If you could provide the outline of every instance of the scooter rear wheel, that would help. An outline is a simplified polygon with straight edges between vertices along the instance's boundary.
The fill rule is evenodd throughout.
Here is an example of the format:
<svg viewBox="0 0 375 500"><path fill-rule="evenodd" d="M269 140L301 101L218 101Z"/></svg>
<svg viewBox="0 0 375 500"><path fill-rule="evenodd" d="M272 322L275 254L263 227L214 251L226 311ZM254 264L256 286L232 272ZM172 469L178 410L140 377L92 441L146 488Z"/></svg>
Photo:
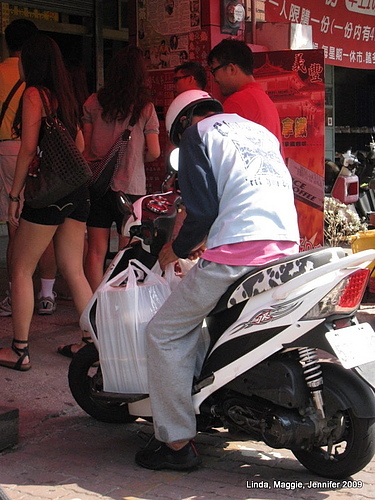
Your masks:
<svg viewBox="0 0 375 500"><path fill-rule="evenodd" d="M334 445L334 456L328 459L325 447L317 447L310 450L292 450L296 458L309 470L321 476L336 479L344 479L362 470L371 460L374 455L375 447L375 419L362 418L356 417L351 409L344 411L345 419L345 431L343 436Z"/></svg>
<svg viewBox="0 0 375 500"><path fill-rule="evenodd" d="M129 423L135 421L137 418L129 414L127 403L120 403L108 400L103 400L95 397L95 393L99 392L103 390L102 377L99 364L99 354L94 344L88 344L79 350L74 356L70 364L68 377L70 389L75 400L82 409L94 418L100 421L110 423Z"/></svg>

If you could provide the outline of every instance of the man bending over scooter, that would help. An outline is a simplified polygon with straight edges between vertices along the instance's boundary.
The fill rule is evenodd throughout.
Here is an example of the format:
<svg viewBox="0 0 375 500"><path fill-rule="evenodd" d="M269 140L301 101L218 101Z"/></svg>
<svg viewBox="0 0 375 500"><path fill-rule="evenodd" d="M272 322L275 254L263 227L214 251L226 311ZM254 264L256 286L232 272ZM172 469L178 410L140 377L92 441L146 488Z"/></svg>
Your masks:
<svg viewBox="0 0 375 500"><path fill-rule="evenodd" d="M179 183L187 214L179 233L173 243L167 243L160 252L159 261L162 268L180 258L200 256L198 262L176 288L148 325L147 338L149 389L153 417L155 436L147 446L136 454L136 463L150 469L165 469L188 470L202 463L192 441L196 434L196 419L192 399L192 384L199 352L202 322L230 285L257 266L298 252L299 234L291 178L280 153L280 145L276 137L264 127L234 114L223 114L221 104L204 91L192 90L182 93L173 101L166 115L166 127L173 144L180 147L179 162Z"/></svg>

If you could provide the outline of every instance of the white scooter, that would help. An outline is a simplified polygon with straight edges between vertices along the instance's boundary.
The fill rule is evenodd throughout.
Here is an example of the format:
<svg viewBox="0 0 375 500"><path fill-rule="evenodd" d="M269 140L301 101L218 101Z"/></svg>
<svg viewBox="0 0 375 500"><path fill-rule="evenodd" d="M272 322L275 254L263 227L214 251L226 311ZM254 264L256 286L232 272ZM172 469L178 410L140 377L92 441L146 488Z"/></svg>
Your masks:
<svg viewBox="0 0 375 500"><path fill-rule="evenodd" d="M272 262L249 273L231 286L205 320L210 337L210 345L200 373L191 384L198 430L220 427L244 431L250 439L261 440L272 448L288 448L306 468L322 477L343 478L356 473L368 464L375 452L375 335L369 323L359 324L356 317L367 283L370 271L366 268L375 258L375 250L368 250L347 256L341 248L322 248ZM98 339L107 331L99 331L96 321L98 294L103 286L127 267L130 259L137 259L149 268L155 264L159 250L171 237L180 199L174 192L143 197L132 205L123 197L122 202L126 212L124 230L134 242L118 253L110 265L99 288L87 306L81 318L81 327L92 336L94 343L84 347L74 357L69 368L69 382L72 393L78 404L91 416L104 422L131 422L140 417L152 420L148 393L110 392L104 390Z"/></svg>

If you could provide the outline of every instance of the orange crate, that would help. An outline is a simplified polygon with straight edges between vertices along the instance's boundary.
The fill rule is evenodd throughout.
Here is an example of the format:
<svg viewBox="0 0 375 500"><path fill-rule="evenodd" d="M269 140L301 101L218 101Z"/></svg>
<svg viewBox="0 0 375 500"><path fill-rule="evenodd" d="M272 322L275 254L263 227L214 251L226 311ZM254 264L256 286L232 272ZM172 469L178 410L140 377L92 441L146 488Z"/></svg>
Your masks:
<svg viewBox="0 0 375 500"><path fill-rule="evenodd" d="M360 231L351 237L351 248L353 253L357 253L369 249L375 249L375 230L369 230L365 231ZM375 266L375 260L367 267L373 271Z"/></svg>

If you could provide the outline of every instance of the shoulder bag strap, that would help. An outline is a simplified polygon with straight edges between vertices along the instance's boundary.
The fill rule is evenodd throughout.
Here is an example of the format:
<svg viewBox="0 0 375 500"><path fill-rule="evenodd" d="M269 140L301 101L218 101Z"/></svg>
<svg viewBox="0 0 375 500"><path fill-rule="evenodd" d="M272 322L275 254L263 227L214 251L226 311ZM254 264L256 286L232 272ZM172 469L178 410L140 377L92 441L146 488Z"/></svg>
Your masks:
<svg viewBox="0 0 375 500"><path fill-rule="evenodd" d="M51 110L50 104L47 100L44 90L38 87L37 87L40 97L46 113L46 117L49 118L53 118Z"/></svg>
<svg viewBox="0 0 375 500"><path fill-rule="evenodd" d="M131 131L134 126L136 122L134 115L132 113L132 115L129 121L128 126L124 131L121 136L123 141L127 141L130 139Z"/></svg>
<svg viewBox="0 0 375 500"><path fill-rule="evenodd" d="M13 97L19 88L22 84L23 83L21 79L19 79L14 85L10 91L2 106L0 117L0 127L1 127L5 114L6 111Z"/></svg>
<svg viewBox="0 0 375 500"><path fill-rule="evenodd" d="M121 133L100 161L101 166L97 170L98 173L102 171L106 166L109 160L115 155L120 153L120 151L124 151L130 138L131 130L135 123L134 117L132 115L127 128Z"/></svg>
<svg viewBox="0 0 375 500"><path fill-rule="evenodd" d="M113 181L112 180L116 174L122 159L124 156L126 152L131 135L131 131L136 122L133 113L130 119L128 126L124 132L123 132L121 137L121 141L116 141L119 142L119 146L117 150L117 158L115 168L113 173L112 176L111 182Z"/></svg>
<svg viewBox="0 0 375 500"><path fill-rule="evenodd" d="M118 150L119 148L124 146L124 143L128 142L130 138L131 132L132 129L136 122L133 115L132 115L128 124L128 127L120 134L116 140L112 145L106 154L102 159L111 157L113 152Z"/></svg>

